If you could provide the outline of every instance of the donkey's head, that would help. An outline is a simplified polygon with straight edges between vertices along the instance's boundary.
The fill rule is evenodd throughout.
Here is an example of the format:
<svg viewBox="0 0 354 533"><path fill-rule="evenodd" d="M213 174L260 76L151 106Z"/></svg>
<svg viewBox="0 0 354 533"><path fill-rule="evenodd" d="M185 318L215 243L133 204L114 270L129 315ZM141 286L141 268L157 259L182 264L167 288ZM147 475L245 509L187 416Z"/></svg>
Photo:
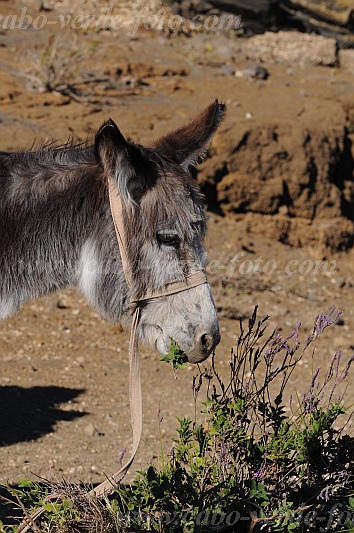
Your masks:
<svg viewBox="0 0 354 533"><path fill-rule="evenodd" d="M139 299L149 290L158 290L172 282L184 280L189 274L202 270L205 265L205 256L202 243L206 228L203 200L195 181L188 169L201 158L225 113L225 106L216 101L189 124L157 141L151 149L127 142L113 121L104 124L96 136L95 148L106 175L111 177L122 199L125 230L127 239L128 262L131 269L132 285L129 296ZM176 294L145 300L141 305L141 314L139 330L140 338L153 345L163 354L167 353L172 339L184 350L191 362L197 363L208 357L220 340L219 327L214 303L209 285L206 283Z"/></svg>

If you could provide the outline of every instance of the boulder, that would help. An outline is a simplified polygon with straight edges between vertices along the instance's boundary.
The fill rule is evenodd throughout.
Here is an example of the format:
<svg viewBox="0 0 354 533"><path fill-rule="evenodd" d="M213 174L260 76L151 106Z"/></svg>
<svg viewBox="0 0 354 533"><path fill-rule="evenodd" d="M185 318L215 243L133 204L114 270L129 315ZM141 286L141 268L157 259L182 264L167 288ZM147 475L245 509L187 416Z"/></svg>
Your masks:
<svg viewBox="0 0 354 533"><path fill-rule="evenodd" d="M209 203L209 208L225 215L243 216L247 222L249 231L253 231L295 246L313 246L316 242L321 247L335 251L352 246L354 239L354 212L352 208L354 197L354 188L350 134L345 126L338 123L322 129L320 125L305 127L301 124L287 123L248 126L244 122L242 126L238 124L228 131L226 136L222 133L217 136L213 145L213 158L203 163L199 176L199 181Z"/></svg>

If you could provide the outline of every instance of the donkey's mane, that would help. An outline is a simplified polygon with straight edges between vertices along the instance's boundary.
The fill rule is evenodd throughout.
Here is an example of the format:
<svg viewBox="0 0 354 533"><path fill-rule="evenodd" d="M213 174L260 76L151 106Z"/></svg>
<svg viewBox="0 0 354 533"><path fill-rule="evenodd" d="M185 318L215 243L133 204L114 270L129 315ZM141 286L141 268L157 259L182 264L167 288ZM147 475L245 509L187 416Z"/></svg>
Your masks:
<svg viewBox="0 0 354 533"><path fill-rule="evenodd" d="M0 151L0 159L7 160L13 164L17 164L26 166L35 164L37 162L45 166L54 163L65 166L74 162L81 163L94 163L94 146L87 140L83 142L76 142L71 136L66 142L62 143L55 140L42 142L38 148L34 148L35 144L25 150L10 152Z"/></svg>

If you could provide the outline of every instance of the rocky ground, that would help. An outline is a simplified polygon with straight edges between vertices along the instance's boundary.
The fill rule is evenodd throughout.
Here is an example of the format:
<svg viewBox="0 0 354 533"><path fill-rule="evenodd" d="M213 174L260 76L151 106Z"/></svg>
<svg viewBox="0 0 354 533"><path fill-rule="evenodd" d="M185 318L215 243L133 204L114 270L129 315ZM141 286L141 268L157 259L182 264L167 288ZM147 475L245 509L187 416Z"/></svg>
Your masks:
<svg viewBox="0 0 354 533"><path fill-rule="evenodd" d="M283 335L289 332L301 320L303 339L310 331L315 315L336 305L343 310L342 319L325 334L313 361L306 355L292 385L301 396L315 366L325 366L337 348L348 358L354 349L354 319L353 212L354 61L351 49L338 52L334 41L319 42L317 37L276 35L277 42L267 34L246 40L230 32L179 32L153 31L142 27L133 36L122 30L60 30L54 22L38 30L31 27L25 30L0 30L0 136L2 151L19 149L48 138L64 141L72 134L79 141L92 138L100 124L111 115L128 137L145 145L184 122L217 97L229 106L226 120L197 176L209 203L207 248L210 256L208 272L220 318L222 341L216 353L220 372L226 372L230 350L238 337L238 316L249 317L256 304L261 315L270 314L270 328L278 324ZM95 483L116 469L121 450L130 446L130 425L127 390L129 326L114 326L101 320L75 290L27 304L19 314L0 324L0 482L16 483L20 476L43 476ZM158 355L141 346L145 422L143 440L135 466L144 466L160 453L160 444L168 451L176 426L175 416L193 416L194 406L191 384L195 367L178 373L178 380ZM33 1L30 13L56 22L67 6L59 1L39 12L40 5ZM22 4L0 0L0 15L17 14ZM302 47L299 54L296 43L286 49L286 43L295 38ZM354 399L353 384L348 382L348 398Z"/></svg>

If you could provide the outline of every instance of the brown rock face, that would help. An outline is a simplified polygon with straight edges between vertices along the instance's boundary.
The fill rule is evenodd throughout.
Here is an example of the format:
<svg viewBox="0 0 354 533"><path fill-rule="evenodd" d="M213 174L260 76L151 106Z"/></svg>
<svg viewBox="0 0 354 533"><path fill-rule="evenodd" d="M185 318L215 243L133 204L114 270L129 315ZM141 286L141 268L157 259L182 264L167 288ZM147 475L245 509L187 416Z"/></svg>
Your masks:
<svg viewBox="0 0 354 533"><path fill-rule="evenodd" d="M248 214L249 229L297 246L319 243L332 250L338 250L352 245L354 212L352 205L354 195L353 180L353 162L351 150L352 142L345 127L338 125L324 131L315 126L306 128L295 125L274 125L246 129L234 128L233 135L228 134L228 142L220 135L213 146L219 157L205 163L200 178L202 186L213 207L223 214Z"/></svg>

